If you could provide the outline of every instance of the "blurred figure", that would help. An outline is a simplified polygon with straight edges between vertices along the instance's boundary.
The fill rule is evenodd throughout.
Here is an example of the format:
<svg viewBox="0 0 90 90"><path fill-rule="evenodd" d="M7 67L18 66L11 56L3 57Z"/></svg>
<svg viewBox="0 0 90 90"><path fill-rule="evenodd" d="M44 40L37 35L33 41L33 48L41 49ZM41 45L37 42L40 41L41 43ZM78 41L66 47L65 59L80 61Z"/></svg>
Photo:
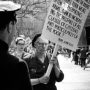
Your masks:
<svg viewBox="0 0 90 90"><path fill-rule="evenodd" d="M83 47L80 52L80 57L81 63L81 67L84 67L85 65L85 61L87 56L86 53L87 51L85 47Z"/></svg>
<svg viewBox="0 0 90 90"><path fill-rule="evenodd" d="M32 45L36 50L35 55L28 60L27 63L28 65L31 78L31 84L33 85L33 89L36 90L57 90L56 86L55 85L56 82L58 81L58 82L62 81L64 77L64 73L60 69L58 61L56 57L53 58L55 59L50 60L47 54L46 53L48 41L44 39L41 37L40 38L41 34L37 34L32 41ZM53 64L53 67L51 73L49 77L45 76L47 69L49 65L49 64Z"/></svg>
<svg viewBox="0 0 90 90"><path fill-rule="evenodd" d="M27 53L25 57L26 58L28 58L34 54L34 48L32 46L32 39L31 41L30 37L27 37L25 40L25 47L24 51Z"/></svg>
<svg viewBox="0 0 90 90"><path fill-rule="evenodd" d="M74 52L74 56L73 57L75 64L76 65L78 65L78 56L77 52Z"/></svg>
<svg viewBox="0 0 90 90"><path fill-rule="evenodd" d="M30 51L33 49L29 47L31 46L28 45L28 43L26 43L26 39L20 36L21 37L17 37L16 40L16 50L13 55L19 58L19 60L28 60L31 55ZM26 46L27 46L27 47L26 48ZM27 49L29 50L26 50Z"/></svg>
<svg viewBox="0 0 90 90"><path fill-rule="evenodd" d="M17 22L16 17L16 11L20 9L21 7L21 5L19 4L14 3L11 1L0 1L0 90L32 90L32 88L29 75L27 66L25 62L18 61L20 60L14 56L10 55L8 51L10 45L13 38L13 37L15 30L16 20Z"/></svg>
<svg viewBox="0 0 90 90"><path fill-rule="evenodd" d="M75 60L75 65L78 65L79 63L79 57L80 49L76 49L76 51L74 55L74 60L75 58L74 62Z"/></svg>
<svg viewBox="0 0 90 90"><path fill-rule="evenodd" d="M87 66L90 62L90 51L89 51L85 54L87 54L86 63L85 61L84 71L87 67Z"/></svg>
<svg viewBox="0 0 90 90"><path fill-rule="evenodd" d="M24 38L20 37L19 37L17 38L16 39L16 51L14 52L14 56L18 57L19 59L23 59L24 57L25 51L24 53L24 48L25 42Z"/></svg>

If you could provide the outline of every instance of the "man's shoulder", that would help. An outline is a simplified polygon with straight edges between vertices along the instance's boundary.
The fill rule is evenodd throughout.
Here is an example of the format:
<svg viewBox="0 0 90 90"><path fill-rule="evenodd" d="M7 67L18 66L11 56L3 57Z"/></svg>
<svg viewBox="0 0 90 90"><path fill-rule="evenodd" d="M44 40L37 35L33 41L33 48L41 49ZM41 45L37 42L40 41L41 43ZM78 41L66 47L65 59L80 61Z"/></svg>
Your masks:
<svg viewBox="0 0 90 90"><path fill-rule="evenodd" d="M12 65L12 69L13 68L21 69L24 68L22 69L27 68L27 65L25 61L24 60L20 60L20 59L12 55L9 55L9 61L8 62L11 67Z"/></svg>
<svg viewBox="0 0 90 90"><path fill-rule="evenodd" d="M20 59L15 56L8 54L10 55L8 55L11 62L16 63L26 63L24 60Z"/></svg>
<svg viewBox="0 0 90 90"><path fill-rule="evenodd" d="M19 59L16 57L12 55L8 54L9 62L14 63L19 63Z"/></svg>

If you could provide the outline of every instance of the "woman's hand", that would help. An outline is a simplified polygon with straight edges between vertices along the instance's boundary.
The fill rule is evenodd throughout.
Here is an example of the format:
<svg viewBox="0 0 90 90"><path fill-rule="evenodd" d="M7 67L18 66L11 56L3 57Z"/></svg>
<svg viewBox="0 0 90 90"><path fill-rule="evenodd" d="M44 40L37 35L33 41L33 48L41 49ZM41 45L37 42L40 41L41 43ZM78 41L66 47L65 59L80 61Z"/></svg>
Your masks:
<svg viewBox="0 0 90 90"><path fill-rule="evenodd" d="M39 77L39 82L45 84L47 84L49 80L49 77L48 77L44 75L44 77L43 75L40 79Z"/></svg>
<svg viewBox="0 0 90 90"><path fill-rule="evenodd" d="M54 65L58 65L58 60L56 56L54 56L53 59L50 60L50 63Z"/></svg>
<svg viewBox="0 0 90 90"><path fill-rule="evenodd" d="M30 57L30 54L29 53L25 53L23 58L25 59Z"/></svg>
<svg viewBox="0 0 90 90"><path fill-rule="evenodd" d="M60 67L57 57L52 57L54 58L50 60L50 63L54 64L53 65L56 77L59 78L60 72Z"/></svg>

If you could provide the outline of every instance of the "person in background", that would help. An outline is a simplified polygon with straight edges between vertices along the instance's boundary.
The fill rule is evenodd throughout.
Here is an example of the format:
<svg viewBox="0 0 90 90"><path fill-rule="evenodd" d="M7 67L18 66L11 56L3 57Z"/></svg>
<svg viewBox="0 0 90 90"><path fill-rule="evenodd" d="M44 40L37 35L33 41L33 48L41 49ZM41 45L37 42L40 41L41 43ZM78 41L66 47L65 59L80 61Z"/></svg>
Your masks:
<svg viewBox="0 0 90 90"><path fill-rule="evenodd" d="M33 89L36 90L57 90L57 88L55 84L57 82L61 82L64 78L64 74L60 68L59 65L58 61L56 57L53 58L55 59L50 60L50 59L46 53L46 52L48 41L47 41L41 37L41 34L37 34L33 39L32 41L32 45L36 50L35 54L34 56L29 58L30 59L26 61L28 65L31 78L31 84L33 85ZM48 64L53 64L53 67L49 77L48 77L45 75L48 67L50 65Z"/></svg>
<svg viewBox="0 0 90 90"><path fill-rule="evenodd" d="M25 47L26 43L24 42L26 41L23 37L19 37L17 38L16 39L16 50L13 55L14 55L20 59L22 60L27 59L30 57L30 53L26 51L25 52ZM31 51L31 48L30 49Z"/></svg>
<svg viewBox="0 0 90 90"><path fill-rule="evenodd" d="M20 37L17 37L16 40L16 51L14 52L14 56L18 57L19 59L23 59L24 57L25 51L24 53L24 48L25 42L24 38Z"/></svg>
<svg viewBox="0 0 90 90"><path fill-rule="evenodd" d="M18 11L21 7L21 5L13 2L11 1L0 1L0 90L32 90L32 86L30 81L30 77L28 71L27 65L26 62L21 61L20 62L18 58L10 54L9 54L8 50L9 48L14 35L16 22L17 21L16 18L16 11Z"/></svg>
<svg viewBox="0 0 90 90"><path fill-rule="evenodd" d="M87 67L88 69L88 65L90 62L90 50L88 50L87 54L86 52L87 57L85 61L87 62L85 62L84 71Z"/></svg>
<svg viewBox="0 0 90 90"><path fill-rule="evenodd" d="M34 54L34 48L32 46L32 39L31 41L30 37L27 37L25 40L25 46L24 51L26 52L25 57L24 59L28 59L30 57Z"/></svg>
<svg viewBox="0 0 90 90"><path fill-rule="evenodd" d="M80 57L81 63L81 67L84 67L85 66L85 62L87 55L86 56L87 51L86 47L83 47L80 52Z"/></svg>
<svg viewBox="0 0 90 90"><path fill-rule="evenodd" d="M81 50L77 49L76 50L74 53L74 57L75 65L78 65L79 63L79 55L80 51Z"/></svg>

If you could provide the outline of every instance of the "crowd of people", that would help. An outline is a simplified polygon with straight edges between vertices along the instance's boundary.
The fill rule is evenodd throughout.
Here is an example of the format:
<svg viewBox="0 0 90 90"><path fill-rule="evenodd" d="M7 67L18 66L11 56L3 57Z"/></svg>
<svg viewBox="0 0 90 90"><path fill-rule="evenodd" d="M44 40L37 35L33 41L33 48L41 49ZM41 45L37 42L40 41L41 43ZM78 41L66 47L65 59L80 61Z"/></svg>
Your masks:
<svg viewBox="0 0 90 90"><path fill-rule="evenodd" d="M29 73L31 78L30 80L34 90L43 90L41 89L46 90L46 89L49 90L57 90L55 84L56 81L59 82L63 80L64 76L64 74L62 70L60 70L60 67L58 62L57 57L53 57L55 58L52 60L50 60L51 58L50 52L51 53L50 47L51 43L49 46L48 40L45 40L47 39L41 37L41 34L36 34L34 38L32 40L28 37L26 37L23 35L21 35L14 40L15 42L14 44L14 42L11 44L12 48L10 46L9 51L9 53L12 55L17 57L21 62L22 60L25 61L27 64L29 69ZM53 64L53 68L49 77L44 74L48 71L47 70L48 66L49 68L49 64ZM27 43L27 38L29 38L28 41L30 43ZM14 47L14 51L12 53L12 50Z"/></svg>
<svg viewBox="0 0 90 90"><path fill-rule="evenodd" d="M32 46L31 40L30 37L26 37L23 35L19 35L18 37L14 38L9 49L9 53L19 58L20 59L28 58L33 55L34 55L35 51L35 50Z"/></svg>
<svg viewBox="0 0 90 90"><path fill-rule="evenodd" d="M60 65L57 58L57 55L53 56L51 59L55 44L56 43L51 44L50 41L49 41L42 37L41 32L40 34L36 34L33 39L30 39L30 37L26 37L23 35L19 35L18 37L14 37L15 31L16 30L15 27L17 20L16 16L17 16L16 12L21 9L21 5L13 2L11 1L0 1L0 61L0 72L1 70L0 77L1 86L0 84L0 90L57 90L56 83L57 82L61 82L64 78L64 74L60 67ZM83 47L78 49L74 52L72 52L73 57L72 61L76 62L75 63L75 65L80 65L85 70L87 67L88 63L90 63L90 52L88 48ZM49 69L51 65L52 67L50 75L46 75ZM72 51L69 51L69 58L70 56L70 52ZM3 21L1 21L2 20L3 18Z"/></svg>
<svg viewBox="0 0 90 90"><path fill-rule="evenodd" d="M89 47L80 47L82 48L78 48L75 52L72 52L73 57L72 61L76 62L75 63L75 65L80 65L84 70L88 67L87 66L90 62L90 52Z"/></svg>
<svg viewBox="0 0 90 90"><path fill-rule="evenodd" d="M17 16L16 12L21 9L21 5L13 2L11 1L0 1L0 19L3 19L3 21L0 20L0 62L1 60L0 67L0 72L1 70L0 77L0 82L1 82L0 86L0 90L57 90L57 88L55 84L57 82L61 82L64 78L64 74L62 70L61 71L60 66L58 62L57 56L54 56L52 59L50 54L47 50L48 44L48 40L42 38L40 34L35 35L35 37L31 40L28 36L27 38L23 35L19 35L18 37L14 37L15 31L16 30L15 27L17 20L16 16ZM46 74L50 67L51 65L52 67L51 72L49 76Z"/></svg>

